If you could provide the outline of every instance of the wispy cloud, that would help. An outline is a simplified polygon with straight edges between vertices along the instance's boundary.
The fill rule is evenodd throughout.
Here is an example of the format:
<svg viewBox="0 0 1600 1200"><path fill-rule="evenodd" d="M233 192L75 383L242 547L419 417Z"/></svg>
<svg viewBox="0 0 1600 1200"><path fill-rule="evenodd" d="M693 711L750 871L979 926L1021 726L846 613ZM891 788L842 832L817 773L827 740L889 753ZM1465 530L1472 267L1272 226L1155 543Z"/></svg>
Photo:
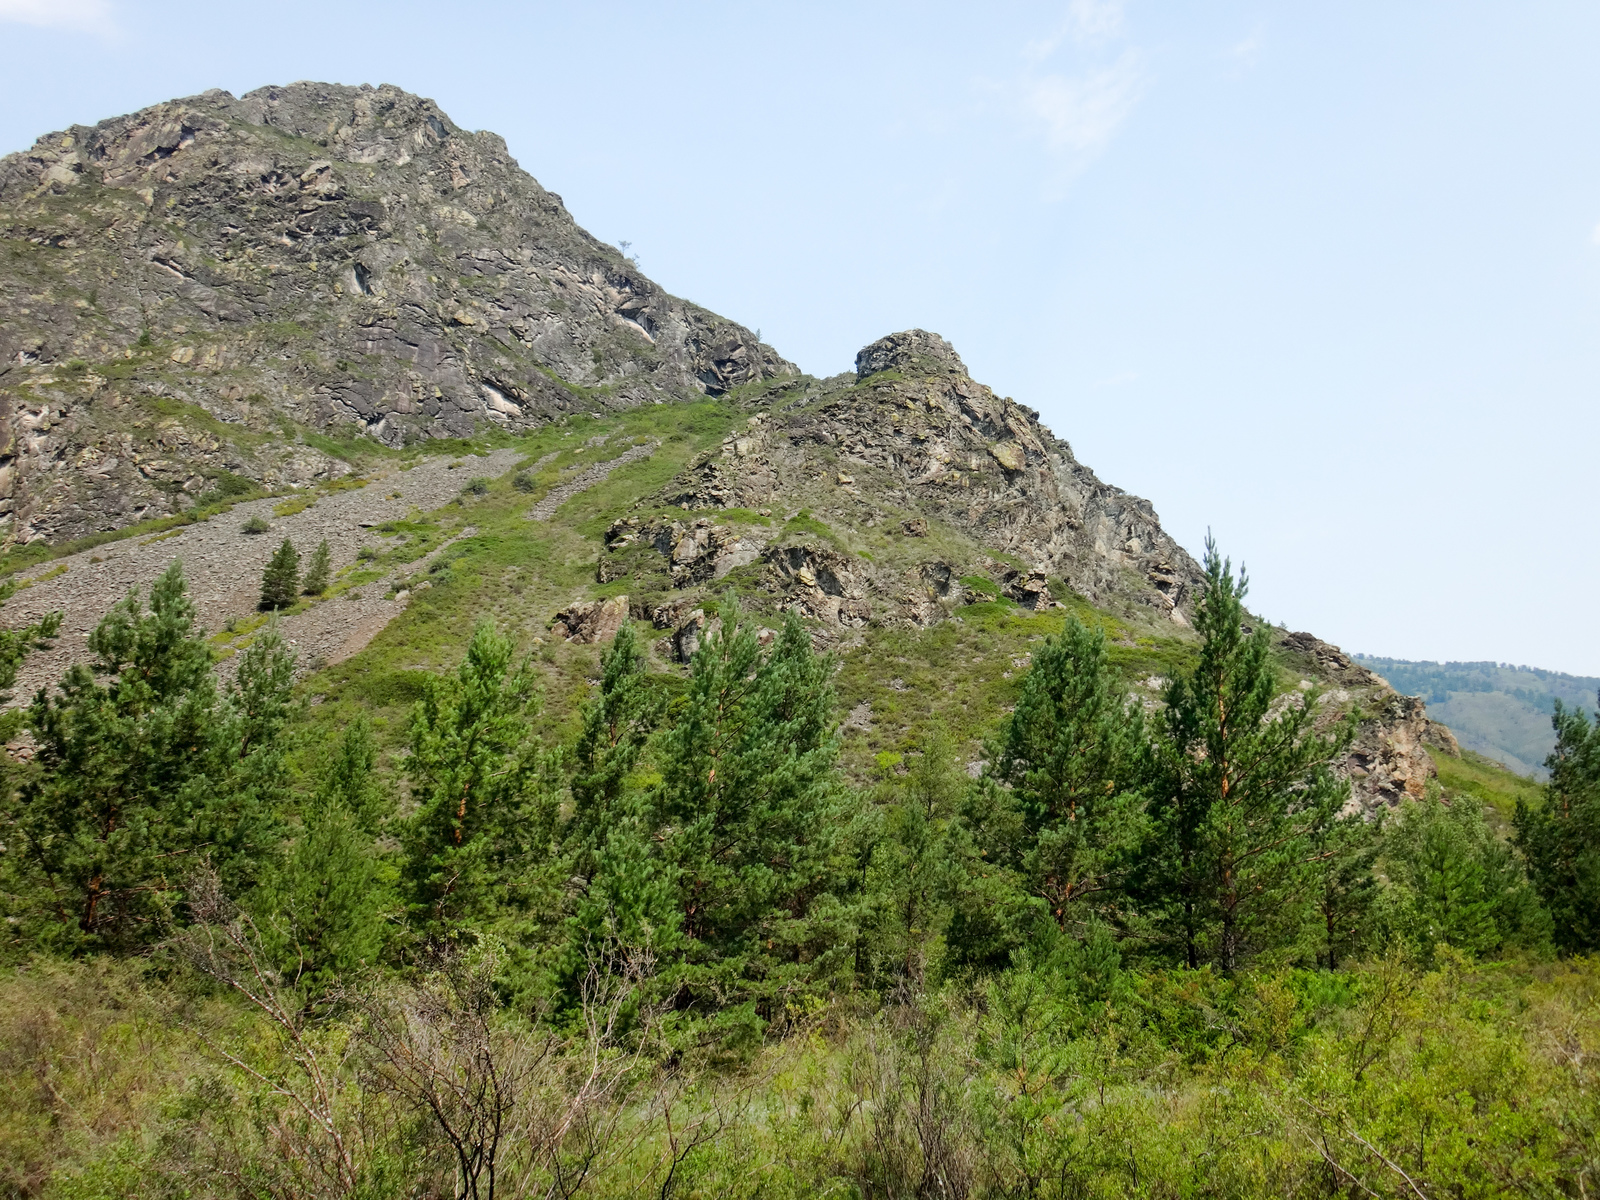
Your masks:
<svg viewBox="0 0 1600 1200"><path fill-rule="evenodd" d="M108 36L118 31L110 0L0 0L0 23L12 23Z"/></svg>
<svg viewBox="0 0 1600 1200"><path fill-rule="evenodd" d="M1024 100L1027 112L1042 126L1049 148L1081 155L1097 153L1109 143L1128 117L1145 87L1145 73L1138 51L1128 50L1110 65L1076 76L1048 74L1028 80L1024 85Z"/></svg>
<svg viewBox="0 0 1600 1200"><path fill-rule="evenodd" d="M1249 35L1224 51L1223 58L1232 63L1234 67L1241 70L1253 67L1259 58L1265 46L1265 31L1259 27Z"/></svg>
<svg viewBox="0 0 1600 1200"><path fill-rule="evenodd" d="M1059 199L1099 153L1113 141L1146 91L1149 82L1145 56L1128 41L1125 28L1125 0L1069 0L1060 21L1045 36L1021 46L1019 71L1009 80L987 85L1010 111L1012 119L1027 138L1041 142L1046 153L1046 193Z"/></svg>
<svg viewBox="0 0 1600 1200"><path fill-rule="evenodd" d="M1031 62L1041 62L1052 55L1067 41L1086 46L1101 43L1120 34L1123 26L1124 0L1071 0L1063 20L1045 37L1029 42L1024 48L1023 57Z"/></svg>

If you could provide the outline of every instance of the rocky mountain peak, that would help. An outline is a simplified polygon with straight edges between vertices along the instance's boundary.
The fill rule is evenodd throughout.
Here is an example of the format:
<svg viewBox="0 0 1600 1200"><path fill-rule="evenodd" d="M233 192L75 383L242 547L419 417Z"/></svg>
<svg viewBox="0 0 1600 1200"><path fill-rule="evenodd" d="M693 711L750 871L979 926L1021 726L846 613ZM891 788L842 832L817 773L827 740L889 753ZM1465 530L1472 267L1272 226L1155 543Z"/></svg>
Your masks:
<svg viewBox="0 0 1600 1200"><path fill-rule="evenodd" d="M316 436L357 434L390 447L495 429L521 433L575 412L613 411L710 395L798 371L747 329L663 291L620 251L581 230L557 197L520 168L496 134L461 130L431 101L395 88L302 82L233 96L220 89L41 137L31 149L0 159L0 421L0 532L13 541L68 539L174 513L230 475L272 486L320 479L343 468L314 446Z"/></svg>
<svg viewBox="0 0 1600 1200"><path fill-rule="evenodd" d="M886 371L898 371L909 376L955 375L967 378L968 372L953 346L938 334L918 329L914 329L884 336L863 348L856 356L856 373L859 380Z"/></svg>

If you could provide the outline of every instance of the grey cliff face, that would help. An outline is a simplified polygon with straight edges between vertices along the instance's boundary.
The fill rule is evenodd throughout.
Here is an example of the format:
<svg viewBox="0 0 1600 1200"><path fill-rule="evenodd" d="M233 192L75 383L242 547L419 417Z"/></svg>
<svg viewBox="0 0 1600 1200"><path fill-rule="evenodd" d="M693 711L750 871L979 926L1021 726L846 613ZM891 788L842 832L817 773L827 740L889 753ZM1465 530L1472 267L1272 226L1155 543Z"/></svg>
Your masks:
<svg viewBox="0 0 1600 1200"><path fill-rule="evenodd" d="M14 540L61 539L178 509L224 470L275 485L339 472L336 461L283 434L282 428L355 431L391 446L426 437L467 436L486 426L523 430L563 413L712 394L795 369L743 328L662 291L622 254L579 229L557 197L520 169L496 134L461 131L431 102L396 89L299 83L234 97L220 90L41 138L31 150L0 159L0 307L0 412L7 434L0 462L0 511Z"/></svg>
<svg viewBox="0 0 1600 1200"><path fill-rule="evenodd" d="M931 519L959 528L990 552L1020 559L1042 576L1054 577L1093 602L1132 601L1184 626L1203 575L1191 556L1164 532L1150 503L1102 482L1026 408L971 379L952 346L937 335L915 329L880 339L857 354L857 374L814 383L775 403L772 415L686 471L663 498L666 503L698 509L773 506L789 501L814 507L809 497L822 496L856 519L874 520L873 511L889 506L916 514L898 519L925 525Z"/></svg>

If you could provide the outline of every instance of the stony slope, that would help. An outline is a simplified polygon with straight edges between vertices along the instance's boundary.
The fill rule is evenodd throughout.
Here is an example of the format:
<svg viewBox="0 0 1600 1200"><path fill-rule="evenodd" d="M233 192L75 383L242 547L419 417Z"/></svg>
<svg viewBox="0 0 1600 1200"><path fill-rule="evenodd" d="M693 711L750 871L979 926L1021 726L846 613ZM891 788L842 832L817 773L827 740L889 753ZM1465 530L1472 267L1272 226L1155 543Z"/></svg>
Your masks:
<svg viewBox="0 0 1600 1200"><path fill-rule="evenodd" d="M462 131L430 102L395 89L301 83L235 97L219 90L45 137L0 162L0 415L8 427L0 463L0 511L12 540L67 538L180 509L228 472L273 485L309 482L344 470L336 456L296 435L304 430L358 433L392 447L421 438L528 429L562 413L700 396L794 369L744 328L663 292L618 251L580 230L557 197L520 169L496 134Z"/></svg>

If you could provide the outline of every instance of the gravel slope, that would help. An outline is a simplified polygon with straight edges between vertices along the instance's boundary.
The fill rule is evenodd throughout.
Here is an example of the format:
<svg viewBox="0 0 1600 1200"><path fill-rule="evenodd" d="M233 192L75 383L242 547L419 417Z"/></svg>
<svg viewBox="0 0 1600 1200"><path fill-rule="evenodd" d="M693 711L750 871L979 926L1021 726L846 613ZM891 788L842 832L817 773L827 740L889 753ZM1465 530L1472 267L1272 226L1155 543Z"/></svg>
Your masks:
<svg viewBox="0 0 1600 1200"><path fill-rule="evenodd" d="M123 540L40 566L29 577L45 576L65 565L66 570L19 592L0 611L0 622L15 627L58 609L67 614L55 649L31 657L20 675L13 696L24 702L40 686L58 679L70 663L87 659L86 637L110 608L134 588L145 591L175 558L182 561L203 627L220 630L228 619L255 615L261 575L272 553L286 536L305 557L325 538L329 543L335 572L355 561L361 546L382 540L368 527L405 516L414 508L429 512L457 496L471 476L501 476L522 457L513 450L498 450L481 457L438 457L372 474L366 487L325 495L304 511L283 518L272 514L284 497L252 501L166 537ZM293 643L303 667L319 659L335 662L359 650L405 607L407 596L384 600L394 576L359 588L360 599L329 599L283 621L283 635ZM270 533L245 536L240 527L253 515L271 521Z"/></svg>

